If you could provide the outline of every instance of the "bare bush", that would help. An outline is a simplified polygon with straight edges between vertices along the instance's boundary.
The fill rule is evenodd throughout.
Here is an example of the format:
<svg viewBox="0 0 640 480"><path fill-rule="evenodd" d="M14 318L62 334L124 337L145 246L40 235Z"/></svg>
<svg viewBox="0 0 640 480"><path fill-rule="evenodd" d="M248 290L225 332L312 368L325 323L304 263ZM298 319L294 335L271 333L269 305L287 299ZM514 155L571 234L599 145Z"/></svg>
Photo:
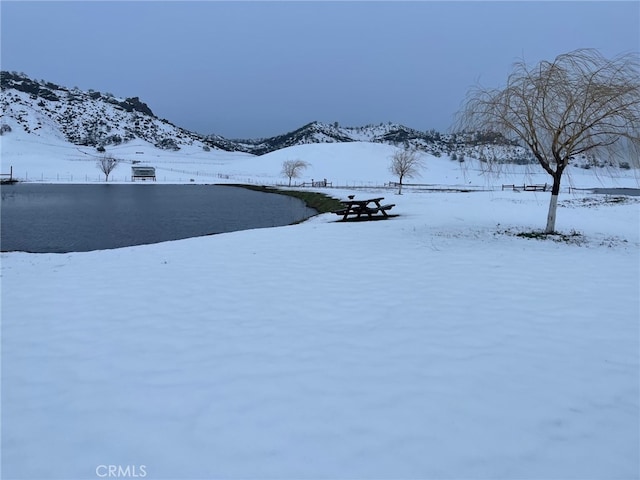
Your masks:
<svg viewBox="0 0 640 480"><path fill-rule="evenodd" d="M391 157L391 162L389 169L391 173L399 177L399 187L398 194L402 194L402 190L403 180L406 178L414 178L420 176L420 170L424 168L424 163L422 157L414 150L405 149L395 152Z"/></svg>
<svg viewBox="0 0 640 480"><path fill-rule="evenodd" d="M105 181L108 182L108 178L110 173L115 169L119 162L119 160L109 155L105 155L97 161L97 166L105 175Z"/></svg>
<svg viewBox="0 0 640 480"><path fill-rule="evenodd" d="M282 169L281 173L289 179L289 187L291 184L292 178L298 178L303 170L309 166L309 163L302 160L285 160L282 165Z"/></svg>

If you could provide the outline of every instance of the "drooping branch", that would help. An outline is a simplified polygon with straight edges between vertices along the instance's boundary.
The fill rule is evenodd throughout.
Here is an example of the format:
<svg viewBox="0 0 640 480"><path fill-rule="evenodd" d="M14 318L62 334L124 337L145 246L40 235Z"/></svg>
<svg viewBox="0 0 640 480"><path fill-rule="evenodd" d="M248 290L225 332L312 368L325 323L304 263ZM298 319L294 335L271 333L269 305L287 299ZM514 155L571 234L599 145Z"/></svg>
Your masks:
<svg viewBox="0 0 640 480"><path fill-rule="evenodd" d="M558 56L553 62L543 61L531 69L522 61L516 63L504 89L491 89L476 87L471 90L455 126L457 131L489 130L517 140L528 147L543 169L554 178L554 189L557 193L561 175L574 157L585 154L606 159L608 163L627 162L640 168L640 73L638 53L621 55L612 59L605 59L597 50L581 49Z"/></svg>

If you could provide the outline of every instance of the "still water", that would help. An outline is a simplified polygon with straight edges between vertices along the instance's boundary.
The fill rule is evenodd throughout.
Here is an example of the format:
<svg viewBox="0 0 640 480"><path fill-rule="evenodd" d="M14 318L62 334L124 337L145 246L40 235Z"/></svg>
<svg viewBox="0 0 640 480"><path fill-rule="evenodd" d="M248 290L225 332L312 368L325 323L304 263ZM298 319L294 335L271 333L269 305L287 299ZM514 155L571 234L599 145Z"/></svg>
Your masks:
<svg viewBox="0 0 640 480"><path fill-rule="evenodd" d="M0 247L1 251L23 251L43 253L98 250L153 243L248 229L288 225L308 218L318 212L309 208L300 200L289 196L252 191L237 187L202 185L115 184L85 185L17 184L1 186Z"/></svg>

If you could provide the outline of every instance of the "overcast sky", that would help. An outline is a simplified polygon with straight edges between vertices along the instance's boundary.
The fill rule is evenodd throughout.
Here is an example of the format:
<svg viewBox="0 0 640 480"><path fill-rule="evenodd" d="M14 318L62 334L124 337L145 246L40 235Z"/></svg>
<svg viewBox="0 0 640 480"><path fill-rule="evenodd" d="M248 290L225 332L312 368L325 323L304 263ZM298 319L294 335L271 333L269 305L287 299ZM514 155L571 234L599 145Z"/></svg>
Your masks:
<svg viewBox="0 0 640 480"><path fill-rule="evenodd" d="M504 84L514 62L522 58L531 65L578 48L597 48L607 57L640 50L640 2L455 2L367 2L325 1L309 2L175 1L38 2L1 0L1 68L70 87L108 92L120 97L139 96L156 115L184 128L204 134L215 133L230 138L266 137L288 132L314 120L357 126L392 121L421 130L447 131L469 88L478 83L495 88Z"/></svg>

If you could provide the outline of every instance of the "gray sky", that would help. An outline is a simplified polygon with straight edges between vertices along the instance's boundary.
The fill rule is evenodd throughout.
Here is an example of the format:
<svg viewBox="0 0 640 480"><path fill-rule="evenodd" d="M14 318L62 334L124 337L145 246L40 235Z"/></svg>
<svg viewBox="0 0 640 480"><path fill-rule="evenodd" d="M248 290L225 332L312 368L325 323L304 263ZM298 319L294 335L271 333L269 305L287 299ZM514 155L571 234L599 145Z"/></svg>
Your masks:
<svg viewBox="0 0 640 480"><path fill-rule="evenodd" d="M640 50L640 2L456 2L308 1L304 2L180 1L111 1L41 2L1 0L1 68L70 87L108 92L120 97L139 96L156 115L186 129L206 134L215 133L230 138L257 138L281 134L315 120L353 126L392 121L421 130L447 131L469 88L476 83L497 87L504 84L514 62L522 58L531 65L578 48L595 48L608 57Z"/></svg>

